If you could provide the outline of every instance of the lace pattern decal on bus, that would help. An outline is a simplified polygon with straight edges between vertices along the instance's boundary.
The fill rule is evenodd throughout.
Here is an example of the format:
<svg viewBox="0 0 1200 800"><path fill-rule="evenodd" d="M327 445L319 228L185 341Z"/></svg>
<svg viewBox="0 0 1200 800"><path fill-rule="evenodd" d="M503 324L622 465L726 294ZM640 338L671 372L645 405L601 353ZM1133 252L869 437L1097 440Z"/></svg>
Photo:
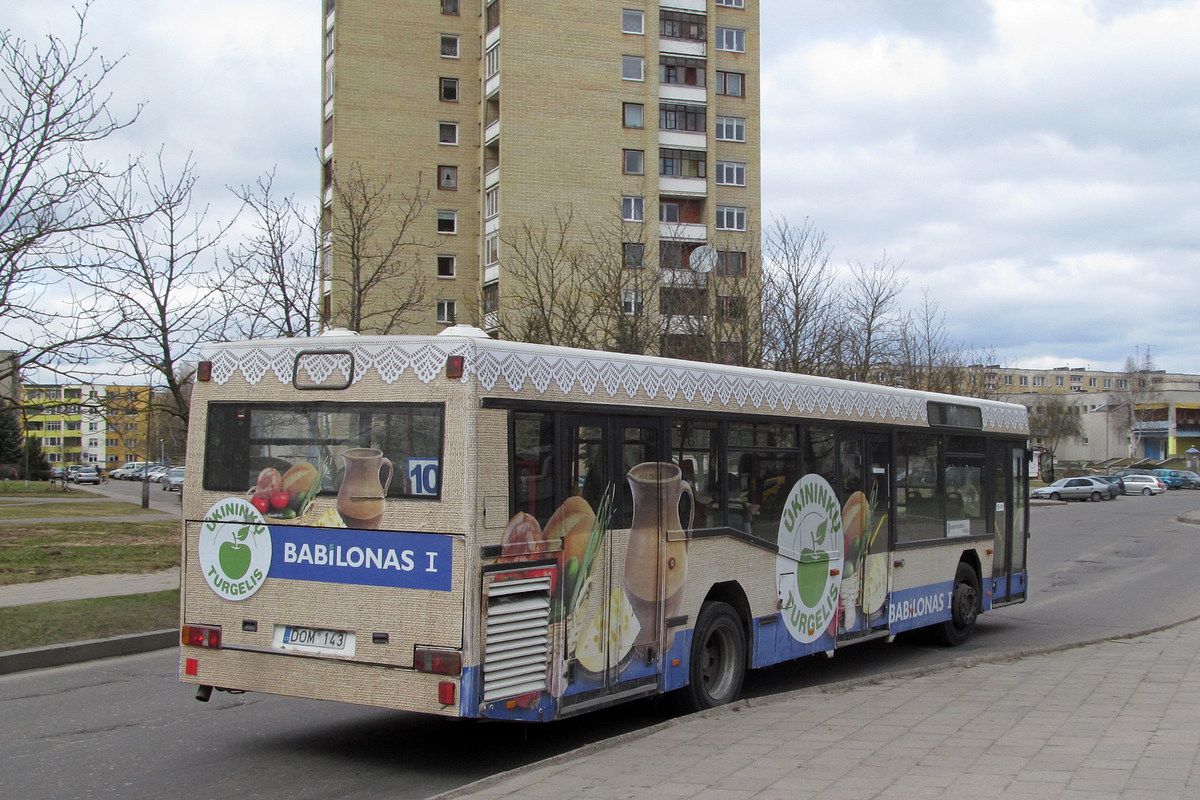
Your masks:
<svg viewBox="0 0 1200 800"><path fill-rule="evenodd" d="M390 341L366 338L363 342L341 340L330 348L353 353L354 383L373 370L388 385L410 370L421 381L428 384L443 372L448 355L466 355L464 381L474 378L489 392L503 387L515 393L529 386L543 394L555 387L563 396L577 390L588 396L602 394L611 399L683 399L721 405L873 420L926 423L928 396L857 384L833 385L828 380L799 375L773 378L758 370L756 375L735 374L718 364L709 368L692 362L676 367L663 360L542 348L508 342L481 343L450 338L445 341L413 340ZM212 381L223 384L238 372L253 386L272 372L280 382L290 383L297 354L324 343L311 339L302 343L266 347L255 343L218 345L204 354L213 362ZM1023 431L1026 423L1023 409L987 402L982 406L983 426L987 430ZM346 356L332 353L325 359L306 357L303 366L313 380L322 380L338 369L349 369Z"/></svg>

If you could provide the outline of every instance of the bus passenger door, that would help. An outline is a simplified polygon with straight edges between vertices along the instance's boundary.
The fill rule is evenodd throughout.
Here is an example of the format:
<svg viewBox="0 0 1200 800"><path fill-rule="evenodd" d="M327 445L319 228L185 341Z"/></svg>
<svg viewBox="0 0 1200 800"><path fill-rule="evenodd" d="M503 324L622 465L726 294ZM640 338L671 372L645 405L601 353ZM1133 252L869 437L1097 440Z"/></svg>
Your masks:
<svg viewBox="0 0 1200 800"><path fill-rule="evenodd" d="M661 596L662 566L658 548L629 557L629 534L635 515L641 520L658 509L646 509L631 488L630 474L655 473L661 454L661 429L656 420L566 415L565 426L571 452L568 494L584 498L605 530L602 543L590 562L586 549L578 553L569 548L564 564L566 591L579 586L577 604L565 600L568 610L568 648L574 641L581 682L595 685L591 692L610 694L646 686L657 686L662 628L661 604L654 602ZM632 560L634 569L626 570Z"/></svg>
<svg viewBox="0 0 1200 800"><path fill-rule="evenodd" d="M995 479L995 512L993 570L991 590L991 605L998 606L1018 602L1026 598L1027 509L1028 483L1026 451L1024 445L998 441L993 445L992 468Z"/></svg>
<svg viewBox="0 0 1200 800"><path fill-rule="evenodd" d="M843 432L841 436L841 476L840 499L843 505L844 551L843 580L840 599L839 634L863 634L887 627L887 604L890 587L890 565L891 437L886 434Z"/></svg>

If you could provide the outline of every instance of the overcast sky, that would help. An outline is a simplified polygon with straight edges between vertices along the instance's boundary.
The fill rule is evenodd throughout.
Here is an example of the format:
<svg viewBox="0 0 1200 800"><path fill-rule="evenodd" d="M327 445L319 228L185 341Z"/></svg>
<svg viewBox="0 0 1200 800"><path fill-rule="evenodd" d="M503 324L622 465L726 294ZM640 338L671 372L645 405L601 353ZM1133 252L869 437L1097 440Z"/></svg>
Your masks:
<svg viewBox="0 0 1200 800"><path fill-rule="evenodd" d="M915 309L924 286L941 306L952 338L994 351L1009 366L1120 369L1126 358L1149 349L1160 369L1200 373L1200 0L762 0L763 212L799 224L807 217L829 236L834 262L899 262L910 284L904 304ZM191 154L201 178L200 190L218 218L227 219L235 207L224 186L247 184L276 167L278 187L304 198L317 193L321 0L96 0L87 22L91 42L108 56L127 55L109 85L117 110L147 102L138 124L112 144L115 153L155 153L161 145L175 163ZM33 37L70 23L71 0L8 0L2 25Z"/></svg>

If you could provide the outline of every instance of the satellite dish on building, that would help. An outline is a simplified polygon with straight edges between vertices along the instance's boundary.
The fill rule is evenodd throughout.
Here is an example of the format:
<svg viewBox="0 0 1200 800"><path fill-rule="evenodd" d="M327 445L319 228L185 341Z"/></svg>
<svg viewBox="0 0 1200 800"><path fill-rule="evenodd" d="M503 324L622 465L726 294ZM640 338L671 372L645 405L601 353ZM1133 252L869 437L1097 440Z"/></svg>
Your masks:
<svg viewBox="0 0 1200 800"><path fill-rule="evenodd" d="M693 270L698 273L705 274L711 272L715 267L717 263L718 257L717 251L711 246L705 245L695 249L691 254L690 259L690 264Z"/></svg>

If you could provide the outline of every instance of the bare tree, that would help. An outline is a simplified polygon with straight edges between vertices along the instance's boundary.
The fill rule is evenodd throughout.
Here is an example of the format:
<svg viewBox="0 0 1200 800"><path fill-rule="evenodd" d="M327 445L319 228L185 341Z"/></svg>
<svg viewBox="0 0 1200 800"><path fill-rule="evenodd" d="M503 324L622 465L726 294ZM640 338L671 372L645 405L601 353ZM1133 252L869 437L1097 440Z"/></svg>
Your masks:
<svg viewBox="0 0 1200 800"><path fill-rule="evenodd" d="M1110 397L1110 421L1113 431L1128 441L1128 457L1133 458L1144 435L1144 422L1166 421L1165 408L1156 408L1162 405L1161 396L1154 377L1157 370L1148 348L1145 355L1137 359L1129 356L1123 370L1124 376Z"/></svg>
<svg viewBox="0 0 1200 800"><path fill-rule="evenodd" d="M128 219L128 209L113 210L96 202L106 181L129 173L129 164L115 168L89 157L88 147L133 124L140 111L140 105L125 117L113 114L103 86L121 59L108 60L86 45L85 26L89 2L76 11L77 25L71 38L48 34L40 44L22 38L9 29L0 30L0 320L0 348L14 350L16 357L0 362L0 386L29 366L55 369L81 362L80 347L103 337L109 332L84 297L70 297L64 280L79 264L78 236Z"/></svg>
<svg viewBox="0 0 1200 800"><path fill-rule="evenodd" d="M188 421L187 386L193 376L199 345L223 338L227 321L224 304L212 296L208 258L213 257L229 225L210 224L207 219L207 208L194 213L191 199L197 176L189 160L177 176L169 176L160 152L155 173L141 166L133 176L105 193L99 201L114 217L123 209L149 209L136 220L125 221L90 237L90 246L98 255L96 268L80 273L77 279L93 289L112 315L122 319L121 327L109 337L105 348L110 359L134 374L149 375L167 391L151 400L155 410Z"/></svg>
<svg viewBox="0 0 1200 800"><path fill-rule="evenodd" d="M331 295L329 323L355 331L386 334L395 332L411 322L422 311L430 280L421 272L422 254L433 246L418 230L429 197L419 178L411 190L394 192L391 178L376 180L366 177L360 165L354 165L344 172L335 169L332 182L334 201L327 227L334 268L329 278Z"/></svg>
<svg viewBox="0 0 1200 800"><path fill-rule="evenodd" d="M1084 434L1080 407L1066 401L1062 395L1038 395L1037 399L1025 402L1029 408L1029 425L1031 435L1041 438L1047 451L1053 456L1064 441L1068 439L1080 439Z"/></svg>
<svg viewBox="0 0 1200 800"><path fill-rule="evenodd" d="M899 274L899 265L890 262L885 254L880 260L869 266L857 261L850 266L850 275L845 298L841 306L841 316L843 324L843 355L841 362L847 373L844 377L862 381L871 381L880 367L890 366L895 361L902 320L898 300L907 283Z"/></svg>
<svg viewBox="0 0 1200 800"><path fill-rule="evenodd" d="M573 209L557 209L553 217L524 222L500 235L505 277L501 287L504 306L499 329L502 337L523 341L570 347L595 347L593 317L594 305L585 280L590 255L585 231L575 219Z"/></svg>
<svg viewBox="0 0 1200 800"><path fill-rule="evenodd" d="M830 265L830 252L825 235L807 218L801 226L794 226L783 219L775 219L765 235L762 296L763 358L773 368L794 373L823 374L835 357L833 331L836 325L835 302L836 288Z"/></svg>
<svg viewBox="0 0 1200 800"><path fill-rule="evenodd" d="M253 216L254 232L237 246L226 250L226 266L219 286L238 301L232 309L231 321L238 335L244 338L269 337L307 337L319 333L321 289L321 235L313 209L297 203L293 196L281 197L275 192L273 172L258 179L255 185L231 189Z"/></svg>
<svg viewBox="0 0 1200 800"><path fill-rule="evenodd" d="M594 346L607 351L640 354L657 354L662 332L659 316L654 311L657 307L663 272L660 259L653 257L658 243L645 239L646 226L625 223L615 214L612 221L588 224L588 251L583 260L583 284L595 326Z"/></svg>

